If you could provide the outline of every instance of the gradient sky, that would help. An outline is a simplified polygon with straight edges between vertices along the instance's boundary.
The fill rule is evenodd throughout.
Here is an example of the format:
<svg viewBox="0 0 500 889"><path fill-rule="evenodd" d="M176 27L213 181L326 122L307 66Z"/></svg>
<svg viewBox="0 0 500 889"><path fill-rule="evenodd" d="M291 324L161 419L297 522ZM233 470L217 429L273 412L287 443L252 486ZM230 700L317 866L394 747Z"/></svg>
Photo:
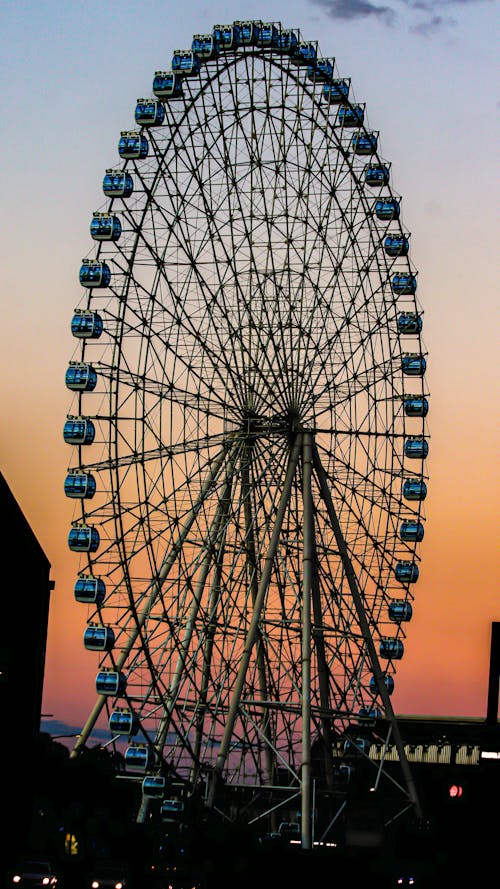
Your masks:
<svg viewBox="0 0 500 889"><path fill-rule="evenodd" d="M299 27L304 37L319 40L321 55L335 56L341 75L351 77L355 99L366 102L369 126L380 131L381 152L392 164L392 186L403 195L403 222L412 235L412 259L419 271L419 298L424 308L424 340L429 353L427 380L431 394L429 491L421 576L416 588L414 613L393 699L396 712L441 715L485 716L491 622L500 619L498 587L498 259L498 127L499 99L497 62L499 5L491 0L385 0L297 0L239 3L100 2L4 2L1 15L0 42L3 131L0 166L2 203L1 230L2 303L0 468L51 562L56 588L52 595L43 711L65 724L80 725L94 700L95 656L83 650L84 615L71 594L78 560L65 544L73 508L63 495L63 481L69 457L61 435L70 400L64 384L65 367L75 348L68 324L81 295L77 277L80 261L91 245L88 227L92 211L102 204L101 180L104 169L116 163L119 132L132 127L136 97L150 95L154 71L169 68L173 49L190 47L193 32L208 32L215 23L248 18L280 20L286 27ZM19 602L19 621L29 619Z"/></svg>

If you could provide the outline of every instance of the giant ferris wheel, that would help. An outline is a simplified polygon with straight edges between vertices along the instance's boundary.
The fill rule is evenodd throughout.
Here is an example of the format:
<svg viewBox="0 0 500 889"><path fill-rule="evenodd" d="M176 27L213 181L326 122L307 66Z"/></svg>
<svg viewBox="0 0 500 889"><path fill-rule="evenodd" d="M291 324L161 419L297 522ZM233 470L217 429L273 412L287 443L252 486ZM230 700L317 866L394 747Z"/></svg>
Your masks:
<svg viewBox="0 0 500 889"><path fill-rule="evenodd" d="M276 23L237 22L194 37L191 50L173 52L171 70L155 72L152 97L137 99L134 128L120 133L117 159L103 177L104 200L89 223L92 245L80 266L81 300L70 324L76 347L65 378L73 397L63 436L71 448L65 490L77 509L67 543L80 557L74 598L88 607L84 647L99 654L95 704L74 750L84 747L96 722L108 721L112 743L126 743L125 764L155 794L169 772L191 787L208 775L208 804L220 788L278 786L280 779L300 792L306 845L311 786L311 746L319 739L326 754L325 776L332 775L332 755L350 736L353 724L382 716L394 723L390 697L410 618L424 524L427 393L416 276L388 162L382 156L378 132L368 128L365 107L353 98L349 80L339 76L333 59L320 57L317 45Z"/></svg>

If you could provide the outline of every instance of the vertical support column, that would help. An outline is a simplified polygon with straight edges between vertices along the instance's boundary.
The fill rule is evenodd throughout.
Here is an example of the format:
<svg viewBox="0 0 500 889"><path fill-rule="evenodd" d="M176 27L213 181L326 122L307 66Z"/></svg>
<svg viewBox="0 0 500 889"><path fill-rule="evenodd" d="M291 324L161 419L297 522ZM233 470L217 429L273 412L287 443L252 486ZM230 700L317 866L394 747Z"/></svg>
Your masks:
<svg viewBox="0 0 500 889"><path fill-rule="evenodd" d="M257 635L261 612L265 600L271 577L273 563L275 558L285 512L289 503L294 478L300 453L301 435L298 433L290 455L283 489L277 511L275 522L264 565L254 606L252 618L245 642L229 708L224 733L215 766L208 798L208 805L213 808L217 787L223 771L229 750L230 743L236 720L247 671L252 651Z"/></svg>
<svg viewBox="0 0 500 889"><path fill-rule="evenodd" d="M302 755L301 780L301 843L304 850L312 849L311 802L311 611L314 545L312 491L312 435L304 432L303 443L303 572L302 594L301 679Z"/></svg>
<svg viewBox="0 0 500 889"><path fill-rule="evenodd" d="M313 464L320 487L322 497L326 507L335 537L352 597L354 602L361 630L366 646L372 670L383 702L386 715L390 722L409 798L414 806L417 817L422 818L422 812L415 785L403 744L398 724L393 711L391 700L384 682L382 672L366 615L356 575L351 561L334 506L326 475L320 460L316 445L313 449Z"/></svg>

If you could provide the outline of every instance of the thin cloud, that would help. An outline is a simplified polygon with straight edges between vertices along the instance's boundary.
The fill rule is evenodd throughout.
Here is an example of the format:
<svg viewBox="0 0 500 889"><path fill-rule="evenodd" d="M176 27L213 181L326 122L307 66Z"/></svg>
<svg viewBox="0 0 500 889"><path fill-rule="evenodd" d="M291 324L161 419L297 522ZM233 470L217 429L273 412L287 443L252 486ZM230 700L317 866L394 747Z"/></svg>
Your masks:
<svg viewBox="0 0 500 889"><path fill-rule="evenodd" d="M369 18L376 19L388 26L393 26L399 20L398 11L402 7L406 8L413 19L409 25L409 31L414 34L427 37L451 27L455 27L458 23L456 19L444 13L452 7L478 5L493 0L392 0L391 5L382 5L366 0L309 0L313 4L322 8L329 17L340 21L351 22Z"/></svg>
<svg viewBox="0 0 500 889"><path fill-rule="evenodd" d="M392 25L396 18L396 13L391 7L383 5L378 5L367 0L311 0L311 2L323 8L328 16L335 19L345 21L352 21L367 18L376 18L388 25Z"/></svg>
<svg viewBox="0 0 500 889"><path fill-rule="evenodd" d="M55 739L65 739L76 738L81 732L81 726L76 726L57 720L42 720L41 725L42 732L45 732ZM95 741L108 741L110 736L109 730L93 727L91 738Z"/></svg>
<svg viewBox="0 0 500 889"><path fill-rule="evenodd" d="M426 37L449 26L456 26L458 22L454 19L438 15L434 15L429 19L415 25L411 25L409 29L411 33Z"/></svg>

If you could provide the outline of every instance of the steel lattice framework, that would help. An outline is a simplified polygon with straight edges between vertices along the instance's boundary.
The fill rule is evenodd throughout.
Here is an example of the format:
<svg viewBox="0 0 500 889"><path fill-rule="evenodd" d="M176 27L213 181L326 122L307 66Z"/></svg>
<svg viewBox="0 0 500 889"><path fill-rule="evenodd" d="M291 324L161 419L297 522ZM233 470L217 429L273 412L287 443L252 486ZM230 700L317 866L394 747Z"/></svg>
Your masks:
<svg viewBox="0 0 500 889"><path fill-rule="evenodd" d="M68 477L83 479L73 531L80 534L80 590L88 584L88 648L101 648L101 693L76 748L84 744L101 711L131 713L130 734L148 750L146 771L160 773L165 766L193 783L208 769L230 784L276 785L278 770L288 769L290 784L305 787L311 741L321 736L332 750L361 714L392 716L389 695L411 605L423 519L426 398L415 273L406 249L388 251L388 242L409 246L399 218L399 198L389 185L389 166L379 154L377 135L367 129L364 108L344 94L340 103L326 88L336 76L322 77L317 63L299 64L292 53L245 44L203 61L197 76L182 76L182 98L147 101L164 109L163 124L138 127L135 138L148 137L148 156L122 160L112 175L132 175L133 193L109 197L95 215L103 232L109 220L119 219L120 236L96 239L92 260L84 260L73 374L80 372L68 421L93 425L93 445L64 435L74 449ZM369 183L368 168L387 171L381 184ZM370 152L356 152L356 140L372 139ZM420 496L402 497L409 482ZM90 544L91 529L98 531L99 545ZM411 360L421 369L407 373Z"/></svg>

